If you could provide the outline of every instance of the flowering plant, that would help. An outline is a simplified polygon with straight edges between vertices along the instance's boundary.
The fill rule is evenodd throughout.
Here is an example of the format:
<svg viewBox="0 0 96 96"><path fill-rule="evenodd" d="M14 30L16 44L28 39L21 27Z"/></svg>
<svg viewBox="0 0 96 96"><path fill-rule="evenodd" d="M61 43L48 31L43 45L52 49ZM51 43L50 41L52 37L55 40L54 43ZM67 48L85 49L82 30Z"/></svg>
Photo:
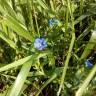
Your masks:
<svg viewBox="0 0 96 96"><path fill-rule="evenodd" d="M45 39L43 38L36 38L34 43L34 47L39 50L43 50L47 47L47 43Z"/></svg>

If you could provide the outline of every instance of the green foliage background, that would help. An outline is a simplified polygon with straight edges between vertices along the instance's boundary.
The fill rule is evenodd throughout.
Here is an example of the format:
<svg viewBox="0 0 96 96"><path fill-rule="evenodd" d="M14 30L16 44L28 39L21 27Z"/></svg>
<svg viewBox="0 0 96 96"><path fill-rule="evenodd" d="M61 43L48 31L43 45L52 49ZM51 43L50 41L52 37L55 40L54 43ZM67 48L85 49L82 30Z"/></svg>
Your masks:
<svg viewBox="0 0 96 96"><path fill-rule="evenodd" d="M96 73L96 46L95 48L96 42L96 0L0 0L0 87L1 85L0 92L0 96L95 96L96 84L95 71ZM39 51L34 48L34 39L42 37L46 38L48 43L48 47L43 51ZM93 65L94 65L92 69L84 67L84 60L91 59ZM50 18L54 18L59 21L58 25L49 26L48 20L52 19Z"/></svg>

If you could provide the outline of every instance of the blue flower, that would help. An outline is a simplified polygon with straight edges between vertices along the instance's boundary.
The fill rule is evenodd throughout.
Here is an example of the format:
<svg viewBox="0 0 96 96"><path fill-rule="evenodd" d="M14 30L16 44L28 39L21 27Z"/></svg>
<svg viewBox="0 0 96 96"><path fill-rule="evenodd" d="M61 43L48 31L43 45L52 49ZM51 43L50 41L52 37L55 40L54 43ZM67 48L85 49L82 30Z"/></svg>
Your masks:
<svg viewBox="0 0 96 96"><path fill-rule="evenodd" d="M91 64L89 60L87 60L83 63L85 63L85 67L90 68L94 67L93 66L92 62Z"/></svg>
<svg viewBox="0 0 96 96"><path fill-rule="evenodd" d="M49 19L48 22L50 26L57 25L59 24L59 21L57 19L53 18L51 19Z"/></svg>
<svg viewBox="0 0 96 96"><path fill-rule="evenodd" d="M39 50L43 50L47 47L47 43L45 39L46 38L36 38L34 43L34 47Z"/></svg>

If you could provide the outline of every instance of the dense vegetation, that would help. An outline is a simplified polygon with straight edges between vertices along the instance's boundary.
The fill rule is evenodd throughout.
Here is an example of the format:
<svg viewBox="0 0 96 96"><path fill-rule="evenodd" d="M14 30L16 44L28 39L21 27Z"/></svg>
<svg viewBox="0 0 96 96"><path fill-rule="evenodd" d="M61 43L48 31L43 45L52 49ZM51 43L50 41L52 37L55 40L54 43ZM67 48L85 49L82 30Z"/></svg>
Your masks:
<svg viewBox="0 0 96 96"><path fill-rule="evenodd" d="M95 96L96 92L96 79L95 75L96 69L96 31L96 0L0 0L0 96Z"/></svg>

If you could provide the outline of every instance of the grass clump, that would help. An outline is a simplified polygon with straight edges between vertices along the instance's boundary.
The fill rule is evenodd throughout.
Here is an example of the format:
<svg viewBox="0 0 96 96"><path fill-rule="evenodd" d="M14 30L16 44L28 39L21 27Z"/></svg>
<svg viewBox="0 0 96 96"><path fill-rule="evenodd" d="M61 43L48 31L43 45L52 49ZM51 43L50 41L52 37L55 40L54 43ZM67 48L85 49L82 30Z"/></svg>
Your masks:
<svg viewBox="0 0 96 96"><path fill-rule="evenodd" d="M0 96L57 96L94 96L96 87L95 86L96 80L95 76L96 70L96 54L95 50L96 40L96 13L95 11L96 7L95 0L57 0L4 0L0 0L0 87Z"/></svg>

